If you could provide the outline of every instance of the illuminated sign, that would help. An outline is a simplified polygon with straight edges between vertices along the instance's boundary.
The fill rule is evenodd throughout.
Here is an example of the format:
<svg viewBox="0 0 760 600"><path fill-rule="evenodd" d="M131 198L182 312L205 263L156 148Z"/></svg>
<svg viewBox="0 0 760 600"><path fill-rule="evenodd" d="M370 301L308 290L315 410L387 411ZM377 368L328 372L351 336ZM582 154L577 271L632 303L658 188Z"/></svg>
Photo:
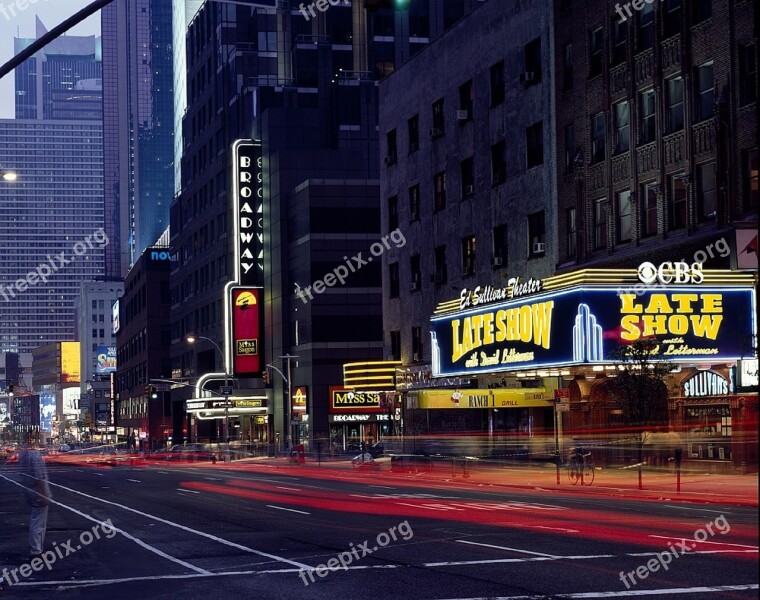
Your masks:
<svg viewBox="0 0 760 600"><path fill-rule="evenodd" d="M377 414L337 414L329 415L328 420L331 423L353 423L358 422L360 423L388 421L389 419L388 415L383 413Z"/></svg>
<svg viewBox="0 0 760 600"><path fill-rule="evenodd" d="M236 281L239 285L259 287L263 285L263 180L261 142L238 140L233 147L234 164L233 171L235 209L236 221Z"/></svg>
<svg viewBox="0 0 760 600"><path fill-rule="evenodd" d="M156 261L162 261L171 260L171 254L167 251L158 251L154 250L150 252L150 259Z"/></svg>
<svg viewBox="0 0 760 600"><path fill-rule="evenodd" d="M747 353L746 340L755 329L755 293L753 288L725 287L721 288L680 286L664 290L660 288L633 293L620 293L612 287L591 287L544 293L487 307L433 317L431 321L432 367L434 377L597 362L614 362L615 347L646 337L655 337L659 343L654 353L665 360L691 362L702 361L708 356L712 362L737 360Z"/></svg>
<svg viewBox="0 0 760 600"><path fill-rule="evenodd" d="M420 390L409 394L412 399L412 407L420 409L466 409L489 408L548 408L554 405L553 401L549 401L549 394L542 388L517 388L511 389L498 388L492 389Z"/></svg>
<svg viewBox="0 0 760 600"><path fill-rule="evenodd" d="M260 288L236 288L231 288L231 306L233 342L233 365L234 373L238 375L254 375L260 373L262 366L262 352L260 340L262 313L260 309Z"/></svg>
<svg viewBox="0 0 760 600"><path fill-rule="evenodd" d="M249 400L234 400L234 408L261 408L263 405L261 399L251 399Z"/></svg>
<svg viewBox="0 0 760 600"><path fill-rule="evenodd" d="M752 359L746 360L747 359L739 361L739 387L757 387L759 382L758 371L758 359Z"/></svg>
<svg viewBox="0 0 760 600"><path fill-rule="evenodd" d="M115 335L117 334L120 328L119 313L119 300L116 300L112 306L112 334Z"/></svg>
<svg viewBox="0 0 760 600"><path fill-rule="evenodd" d="M658 282L661 284L686 284L688 283L699 284L703 282L704 278L702 271L702 264L698 262L693 263L690 265L683 262L666 262L656 266L650 262L644 262L638 268L638 279L649 286Z"/></svg>
<svg viewBox="0 0 760 600"><path fill-rule="evenodd" d="M330 387L330 412L354 411L365 412L377 412L381 411L380 392L359 392L348 389Z"/></svg>
<svg viewBox="0 0 760 600"><path fill-rule="evenodd" d="M729 393L728 385L728 381L720 375L711 371L699 371L683 383L684 396L691 397L722 395Z"/></svg>
<svg viewBox="0 0 760 600"><path fill-rule="evenodd" d="M540 292L543 288L543 281L538 279L530 278L524 282L520 277L509 278L507 287L499 288L495 288L489 285L483 286L479 286L472 290L465 288L461 290L459 298L459 309L469 308L506 300Z"/></svg>
<svg viewBox="0 0 760 600"><path fill-rule="evenodd" d="M293 412L301 412L306 410L308 394L307 390L307 386L301 386L291 390L292 408Z"/></svg>
<svg viewBox="0 0 760 600"><path fill-rule="evenodd" d="M61 362L61 383L80 383L80 342L60 342Z"/></svg>
<svg viewBox="0 0 760 600"><path fill-rule="evenodd" d="M98 374L104 374L114 372L117 370L116 347L112 346L98 345L96 348L96 368L95 372Z"/></svg>

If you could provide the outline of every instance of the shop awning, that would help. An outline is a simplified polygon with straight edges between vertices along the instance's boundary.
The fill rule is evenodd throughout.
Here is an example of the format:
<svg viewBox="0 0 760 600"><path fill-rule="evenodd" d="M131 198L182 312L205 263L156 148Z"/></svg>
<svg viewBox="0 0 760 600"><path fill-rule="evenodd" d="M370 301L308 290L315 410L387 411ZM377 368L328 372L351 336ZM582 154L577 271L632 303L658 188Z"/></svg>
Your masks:
<svg viewBox="0 0 760 600"><path fill-rule="evenodd" d="M461 409L494 408L549 408L555 405L548 392L544 388L484 389L435 389L421 390L408 393L409 408L430 409Z"/></svg>

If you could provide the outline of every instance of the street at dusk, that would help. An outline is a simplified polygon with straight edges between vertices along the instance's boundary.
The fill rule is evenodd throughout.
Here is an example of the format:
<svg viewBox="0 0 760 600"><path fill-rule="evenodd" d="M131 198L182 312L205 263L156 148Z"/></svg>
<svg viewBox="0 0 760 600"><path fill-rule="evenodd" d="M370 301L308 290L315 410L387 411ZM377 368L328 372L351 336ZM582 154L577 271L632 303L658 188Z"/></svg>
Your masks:
<svg viewBox="0 0 760 600"><path fill-rule="evenodd" d="M49 522L50 544L65 548L69 541L71 554L53 558L52 567L3 585L3 598L125 598L218 598L234 596L269 598L443 598L585 598L626 597L627 592L659 598L755 598L757 594L757 490L739 485L724 501L710 491L714 480L729 491L738 479L705 475L685 477L683 494L675 495L671 478L653 476L651 486L671 489L632 490L630 476L604 473L592 487L555 486L553 469L477 469L466 479L448 469L418 474L398 474L385 469L358 472L339 462L298 466L271 459L231 465L170 464L110 467L68 463L50 465L54 501ZM3 567L10 569L24 556L8 540L24 532L11 480L18 479L11 468L2 469L3 529L6 533L0 553ZM79 537L105 521L102 534L83 548Z"/></svg>
<svg viewBox="0 0 760 600"><path fill-rule="evenodd" d="M758 204L758 2L728 0L0 0L0 568L0 598L114 599L541 600L612 598L752 599L758 597Z"/></svg>

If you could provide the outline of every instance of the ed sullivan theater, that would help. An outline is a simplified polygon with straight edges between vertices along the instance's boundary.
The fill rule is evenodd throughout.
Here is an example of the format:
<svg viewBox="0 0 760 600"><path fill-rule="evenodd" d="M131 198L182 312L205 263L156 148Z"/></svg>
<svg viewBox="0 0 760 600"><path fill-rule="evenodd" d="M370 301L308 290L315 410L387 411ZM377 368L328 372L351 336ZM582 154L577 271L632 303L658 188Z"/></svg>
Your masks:
<svg viewBox="0 0 760 600"><path fill-rule="evenodd" d="M431 319L432 363L429 367L400 368L396 391L402 393L406 435L456 439L465 452L551 455L557 447L564 453L577 443L609 446L596 458L597 464L622 460L624 452L615 450L616 438L625 437L625 420L618 405L611 399L608 385L621 367L614 353L619 346L644 338L656 341L654 360L667 362L670 369L666 378L668 419L648 439L666 453L681 445L685 460L712 462L715 469L757 467L757 385L755 276L731 271L703 271L700 265L643 263L638 269L583 270L539 280L512 279L504 289L487 286L463 290L458 298L439 304Z"/></svg>

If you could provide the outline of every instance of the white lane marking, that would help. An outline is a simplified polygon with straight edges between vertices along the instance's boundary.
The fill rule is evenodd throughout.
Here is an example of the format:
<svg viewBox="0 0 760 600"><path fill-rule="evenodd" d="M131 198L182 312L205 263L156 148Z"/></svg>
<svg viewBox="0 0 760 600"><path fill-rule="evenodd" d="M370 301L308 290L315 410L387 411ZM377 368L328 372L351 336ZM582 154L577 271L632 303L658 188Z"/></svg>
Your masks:
<svg viewBox="0 0 760 600"><path fill-rule="evenodd" d="M311 513L294 509L291 509L274 505L265 505L268 507L281 510L293 512L308 515L312 514Z"/></svg>
<svg viewBox="0 0 760 600"><path fill-rule="evenodd" d="M370 485L369 487L375 488L386 489L395 489L394 487L378 485Z"/></svg>
<svg viewBox="0 0 760 600"><path fill-rule="evenodd" d="M198 491L181 488L177 488L177 491L182 492L198 494L200 494L200 492Z"/></svg>
<svg viewBox="0 0 760 600"><path fill-rule="evenodd" d="M207 538L221 544L225 545L254 554L298 567L299 569L311 567L302 563L282 557L254 549L199 530L194 529L130 507L125 505L94 496L62 485L49 482L50 485L90 499L128 511L199 536Z"/></svg>
<svg viewBox="0 0 760 600"><path fill-rule="evenodd" d="M157 471L157 473L164 474L169 474L168 472L164 471Z"/></svg>
<svg viewBox="0 0 760 600"><path fill-rule="evenodd" d="M495 545L475 542L464 540L455 540L456 542L466 544L486 547L514 552L522 553L552 558L560 558L559 556L550 554L542 553L519 549Z"/></svg>
<svg viewBox="0 0 760 600"><path fill-rule="evenodd" d="M140 480L132 479L127 479L127 481L138 483L142 482Z"/></svg>
<svg viewBox="0 0 760 600"><path fill-rule="evenodd" d="M724 592L758 589L758 584L742 584L738 585L703 586L687 588L667 588L644 590L619 590L603 592L586 592L551 594L551 598L567 600L603 598L610 598L624 596L653 596ZM490 597L449 599L450 600L534 600L547 597L545 595L530 595Z"/></svg>
<svg viewBox="0 0 760 600"><path fill-rule="evenodd" d="M288 487L282 486L275 486L276 488L281 489L295 491L302 491L301 489Z"/></svg>
<svg viewBox="0 0 760 600"><path fill-rule="evenodd" d="M691 550L688 552L680 554L681 557L685 554L691 555L692 554L726 554L749 553L757 553L758 549L746 550L736 550L727 549L723 550ZM664 553L662 552L648 552L644 553L630 553L626 555L639 557L646 556L652 556L656 557ZM667 550L663 552L668 552Z"/></svg>
<svg viewBox="0 0 760 600"><path fill-rule="evenodd" d="M423 567L459 566L488 564L513 563L548 561L567 560L576 560L606 558L616 558L616 555L606 554L598 555L568 556L548 556L528 557L514 558L496 559L463 561L448 561L429 563L423 563Z"/></svg>
<svg viewBox="0 0 760 600"><path fill-rule="evenodd" d="M211 574L211 572L191 564L176 557L170 555L152 546L123 530L111 524L109 528L121 534L145 549L158 555L196 573L206 575ZM101 528L108 526L104 522L81 511L51 498L48 502L66 509L94 523L101 525ZM4 479L24 489L25 486L2 475L0 476Z"/></svg>
<svg viewBox="0 0 760 600"><path fill-rule="evenodd" d="M712 544L728 546L733 546L747 548L758 549L757 546L738 544L718 542L704 541L697 543L704 544ZM649 537L655 538L668 539L673 539L680 540L685 542L685 538L681 538L672 536L649 535Z"/></svg>
<svg viewBox="0 0 760 600"><path fill-rule="evenodd" d="M223 479L219 478L209 477L205 477L206 480L213 481L223 481Z"/></svg>
<svg viewBox="0 0 760 600"><path fill-rule="evenodd" d="M103 476L103 474L95 472L93 472L94 475L99 476Z"/></svg>
<svg viewBox="0 0 760 600"><path fill-rule="evenodd" d="M723 511L699 508L692 508L675 505L671 505L663 504L662 507L665 508L669 508L681 510L697 511L702 512L708 512L720 514L734 514L727 511Z"/></svg>

